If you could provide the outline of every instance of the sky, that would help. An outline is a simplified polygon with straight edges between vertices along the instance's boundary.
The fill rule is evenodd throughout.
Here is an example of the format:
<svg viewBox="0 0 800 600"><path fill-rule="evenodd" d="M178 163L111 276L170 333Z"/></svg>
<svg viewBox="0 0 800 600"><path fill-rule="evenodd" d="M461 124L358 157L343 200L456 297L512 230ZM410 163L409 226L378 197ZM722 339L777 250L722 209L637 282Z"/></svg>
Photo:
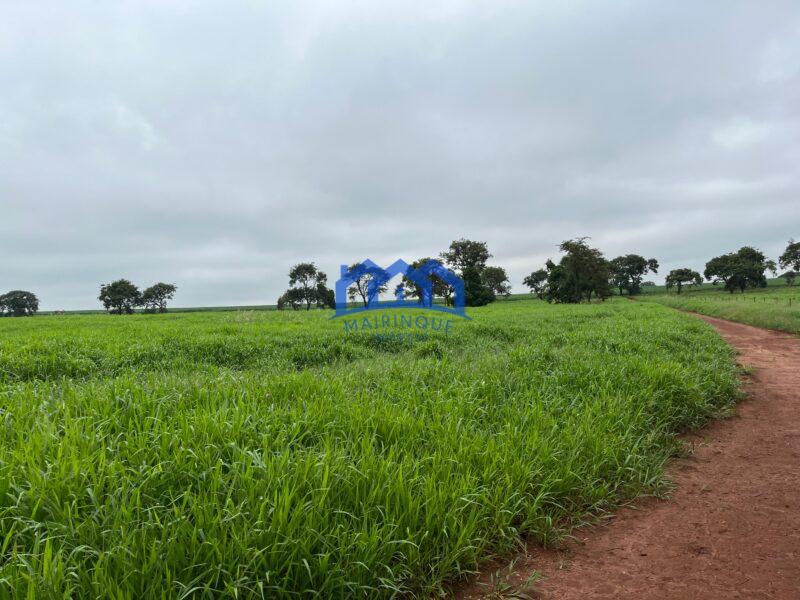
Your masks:
<svg viewBox="0 0 800 600"><path fill-rule="evenodd" d="M178 284L175 306L271 305L288 285L287 270L298 261L315 261L334 283L340 265L368 258L380 264L436 255L461 236L487 242L495 264L507 268L514 292L523 292L522 278L557 255L560 241L585 235L610 258L633 252L660 260L659 282L672 267L701 268L710 257L753 244L775 260L791 237L800 238L800 5L797 1L603 2L411 1L407 2L134 0L113 2L0 0L0 290L27 289L39 295L42 309L99 309L98 285L124 276L143 287L161 280Z"/></svg>

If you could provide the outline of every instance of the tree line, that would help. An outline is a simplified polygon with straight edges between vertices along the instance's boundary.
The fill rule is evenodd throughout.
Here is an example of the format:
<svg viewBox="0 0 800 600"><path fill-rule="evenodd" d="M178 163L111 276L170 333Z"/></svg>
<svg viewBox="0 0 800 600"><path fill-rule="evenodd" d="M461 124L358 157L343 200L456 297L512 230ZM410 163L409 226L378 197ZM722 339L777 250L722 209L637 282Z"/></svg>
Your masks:
<svg viewBox="0 0 800 600"><path fill-rule="evenodd" d="M657 260L630 253L610 260L605 259L601 251L588 245L586 237L563 241L559 248L564 255L557 264L551 260L546 261L545 268L533 272L522 281L538 297L549 302L570 303L589 301L594 297L603 300L612 295L612 288L617 288L620 294L634 295L640 293L643 285L652 282L642 282L646 273L657 273L659 265ZM666 285L668 289L676 288L679 295L685 285L701 285L704 277L715 285L722 284L724 289L732 293L738 290L742 292L749 288L765 287L767 283L765 272L770 271L776 276L778 267L789 270L781 275L788 285L793 285L800 267L800 243L791 239L777 263L767 258L764 253L750 246L745 246L736 251L712 258L706 264L703 275L689 268L672 269L666 277Z"/></svg>
<svg viewBox="0 0 800 600"><path fill-rule="evenodd" d="M134 284L126 279L120 279L108 284L101 284L98 298L102 303L105 309L111 314L133 314L136 308L142 308L145 313L167 313L167 302L172 299L177 290L177 285L159 282L142 291Z"/></svg>
<svg viewBox="0 0 800 600"><path fill-rule="evenodd" d="M785 250L778 259L778 263L766 257L763 252L750 246L745 246L736 251L712 258L706 264L703 276L715 285L721 284L731 294L738 290L743 293L748 288L766 287L768 281L765 274L768 270L776 277L778 269L789 269L780 276L789 286L793 285L800 267L800 243L790 239ZM690 269L684 268L674 270L666 277L667 288L677 288L677 293L681 293L683 285L699 285L703 280L699 273Z"/></svg>
<svg viewBox="0 0 800 600"><path fill-rule="evenodd" d="M544 266L524 278L523 284L541 299L557 303L574 303L596 299L604 300L614 293L633 295L640 293L643 286L655 284L643 280L648 273L658 273L658 260L630 253L607 260L599 249L590 247L586 237L563 241L558 248L563 254L558 263L548 258ZM703 274L686 267L671 270L666 277L666 286L680 294L685 286L699 286L705 279L731 292L767 286L766 271L777 275L778 268L787 270L780 276L789 286L794 285L800 271L800 243L791 238L777 262L769 259L759 250L750 246L712 258L706 264ZM410 263L411 268L423 270L433 264L444 267L461 278L465 286L465 304L472 307L485 305L512 292L505 268L486 264L492 257L486 242L461 238L452 242L447 250L435 257L424 257ZM128 279L121 279L101 286L98 298L110 314L132 314L138 307L147 313L164 313L177 290L177 285L159 282L141 291ZM335 294L327 285L327 275L311 262L296 264L289 272L289 287L277 301L277 309L335 308ZM384 270L357 263L348 268L354 283L347 292L350 301L368 304L374 295L388 291L389 282L377 279L385 278ZM33 292L14 290L0 295L0 316L33 316L39 311L39 300ZM448 305L453 304L453 288L445 281L431 272L434 295ZM422 301L422 289L406 275L393 291Z"/></svg>
<svg viewBox="0 0 800 600"><path fill-rule="evenodd" d="M177 290L177 285L159 282L141 291L137 286L126 279L120 279L108 284L101 284L98 299L110 314L132 314L137 308L141 308L146 313L166 313L168 301L172 300ZM0 316L33 316L39 311L39 300L35 294L28 291L17 290L0 295Z"/></svg>
<svg viewBox="0 0 800 600"><path fill-rule="evenodd" d="M465 305L470 306L482 306L494 301L499 296L509 296L511 290L507 273L502 267L487 265L491 255L486 242L461 238L452 242L447 250L442 252L436 257L424 257L411 262L410 269L428 269L434 296L443 300L446 305L453 305L453 288L430 270L435 266L443 266L462 279L465 287ZM297 263L289 272L289 288L278 298L277 309L309 310L313 307L320 308L335 308L335 293L327 287L327 275L311 263ZM359 302L366 306L377 296L388 291L389 283L385 270L360 263L350 265L347 273L354 283L348 290L348 297L351 302ZM394 289L395 295L401 292L404 298L415 298L422 302L423 290L405 274Z"/></svg>

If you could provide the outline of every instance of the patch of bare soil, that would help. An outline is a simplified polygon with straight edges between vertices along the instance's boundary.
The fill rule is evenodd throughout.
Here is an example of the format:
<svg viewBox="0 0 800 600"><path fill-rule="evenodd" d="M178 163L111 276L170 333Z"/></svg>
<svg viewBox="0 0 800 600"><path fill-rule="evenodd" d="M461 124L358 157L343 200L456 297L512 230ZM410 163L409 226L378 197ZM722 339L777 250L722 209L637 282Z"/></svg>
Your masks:
<svg viewBox="0 0 800 600"><path fill-rule="evenodd" d="M526 557L498 583L489 575L457 593L458 599L512 597L516 590L531 598L567 600L606 599L800 599L800 339L794 336L703 316L740 353L740 363L753 369L744 386L748 398L739 404L736 417L712 423L697 434L685 437L695 447L692 456L672 461L668 475L677 486L669 500L643 499L633 508L620 509L604 526L578 530L574 540L555 552L531 546ZM543 577L531 587L523 584L535 570Z"/></svg>

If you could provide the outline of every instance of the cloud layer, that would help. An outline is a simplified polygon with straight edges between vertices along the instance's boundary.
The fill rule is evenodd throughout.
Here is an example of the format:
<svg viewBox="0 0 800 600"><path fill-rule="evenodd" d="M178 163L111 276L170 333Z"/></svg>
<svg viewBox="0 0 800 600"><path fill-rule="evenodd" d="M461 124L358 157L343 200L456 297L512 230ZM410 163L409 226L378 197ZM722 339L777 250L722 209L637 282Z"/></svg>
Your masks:
<svg viewBox="0 0 800 600"><path fill-rule="evenodd" d="M160 280L178 283L177 305L196 306L273 303L285 286L288 267L301 260L315 260L334 280L339 265L368 257L379 263L436 254L460 236L487 241L498 265L507 267L518 292L523 277L553 255L562 239L587 235L610 256L634 251L660 259L663 273L679 265L700 268L709 257L751 243L776 258L790 236L800 237L800 6L796 2L594 3L450 2L439 3L309 2L18 2L0 8L0 290L19 288L37 291L45 308L97 308L97 284L124 276L144 285Z"/></svg>

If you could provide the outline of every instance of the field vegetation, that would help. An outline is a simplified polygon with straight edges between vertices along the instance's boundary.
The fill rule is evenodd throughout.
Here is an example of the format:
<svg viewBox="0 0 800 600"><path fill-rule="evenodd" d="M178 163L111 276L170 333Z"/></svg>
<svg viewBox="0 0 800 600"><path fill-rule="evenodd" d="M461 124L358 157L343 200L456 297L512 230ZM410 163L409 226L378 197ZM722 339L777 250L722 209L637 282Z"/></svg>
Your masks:
<svg viewBox="0 0 800 600"><path fill-rule="evenodd" d="M800 335L800 286L786 284L784 279L776 278L768 281L766 287L749 289L742 293L731 294L713 285L693 286L688 291L685 287L682 294L670 293L660 286L640 296L640 300L653 301L678 309L726 319L765 328L786 331Z"/></svg>
<svg viewBox="0 0 800 600"><path fill-rule="evenodd" d="M473 321L458 321L450 332L415 341L345 333L330 311L288 311L46 316L0 321L0 597L106 597L113 598L246 597L318 598L428 596L472 570L488 556L511 553L524 536L550 543L583 519L640 494L663 492L662 467L677 447L675 434L723 412L736 397L736 378L730 349L704 322L659 305L616 298L601 304L551 305L533 299L498 303L470 311Z"/></svg>

